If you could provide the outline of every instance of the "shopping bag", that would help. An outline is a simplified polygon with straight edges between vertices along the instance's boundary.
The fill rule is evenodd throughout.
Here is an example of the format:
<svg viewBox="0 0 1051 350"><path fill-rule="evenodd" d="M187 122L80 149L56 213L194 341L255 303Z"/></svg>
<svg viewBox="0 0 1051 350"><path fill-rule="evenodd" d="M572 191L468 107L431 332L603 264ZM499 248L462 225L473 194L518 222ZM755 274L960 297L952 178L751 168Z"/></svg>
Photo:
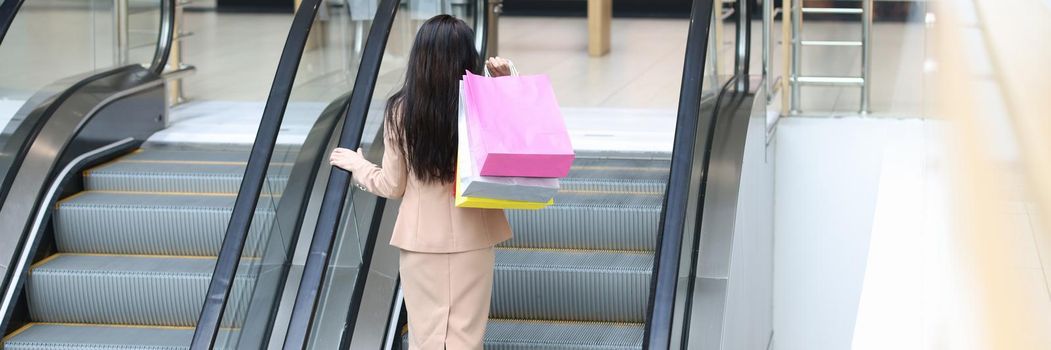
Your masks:
<svg viewBox="0 0 1051 350"><path fill-rule="evenodd" d="M469 197L478 197L494 199L512 200L544 203L552 199L559 189L559 180L554 178L508 177L498 177L482 176L478 173L473 160L470 156L470 144L467 137L467 126L466 115L461 101L458 119L458 159L464 159L457 162L457 171L459 175L457 179L463 188L462 195ZM461 98L463 89L461 83Z"/></svg>
<svg viewBox="0 0 1051 350"><path fill-rule="evenodd" d="M464 76L465 98L468 126L468 139L478 172L481 176L507 176L561 178L567 175L574 159L574 154L568 132L549 80L545 75L490 77L478 76L469 72Z"/></svg>
<svg viewBox="0 0 1051 350"><path fill-rule="evenodd" d="M540 209L553 204L553 199L543 202L534 202L496 199L476 197L468 197L463 194L464 187L459 180L460 178L460 168L458 165L454 190L455 194L454 203L457 207L470 208L495 209ZM457 162L461 163L472 162L467 152L458 152L458 157Z"/></svg>
<svg viewBox="0 0 1051 350"><path fill-rule="evenodd" d="M454 186L456 191L455 200L456 207L471 208L494 209L517 209L534 210L544 208L553 204L553 199L546 202L532 202L494 199L475 197L465 197L462 193L463 188L458 180Z"/></svg>

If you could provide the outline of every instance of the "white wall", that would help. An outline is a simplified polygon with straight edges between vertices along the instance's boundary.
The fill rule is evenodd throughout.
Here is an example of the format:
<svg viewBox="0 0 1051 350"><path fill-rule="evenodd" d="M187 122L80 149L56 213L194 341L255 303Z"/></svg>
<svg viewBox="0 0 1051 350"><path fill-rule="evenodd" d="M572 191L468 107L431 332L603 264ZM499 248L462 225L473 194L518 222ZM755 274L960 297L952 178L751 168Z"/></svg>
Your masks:
<svg viewBox="0 0 1051 350"><path fill-rule="evenodd" d="M831 350L850 349L865 270L884 152L888 139L898 136L915 121L891 119L857 118L813 118L792 117L781 119L777 134L775 186L774 311L774 348L778 350Z"/></svg>
<svg viewBox="0 0 1051 350"><path fill-rule="evenodd" d="M744 154L734 227L732 254L725 309L725 317L721 349L736 350L767 350L772 328L772 310L774 203L775 143L767 144L766 136L767 124L764 114L754 113L748 125L748 136L744 148ZM764 109L763 96L759 95L757 104Z"/></svg>

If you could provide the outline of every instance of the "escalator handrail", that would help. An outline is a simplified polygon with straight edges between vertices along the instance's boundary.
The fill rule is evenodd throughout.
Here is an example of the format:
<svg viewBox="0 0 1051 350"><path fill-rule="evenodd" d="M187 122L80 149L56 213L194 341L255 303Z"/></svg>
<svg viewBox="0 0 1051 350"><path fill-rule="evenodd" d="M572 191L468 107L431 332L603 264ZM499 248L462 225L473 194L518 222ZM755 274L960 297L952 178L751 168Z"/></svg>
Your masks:
<svg viewBox="0 0 1051 350"><path fill-rule="evenodd" d="M296 12L289 30L255 138L224 237L205 299L191 343L191 349L211 349L215 343L240 259L262 190L270 160L273 154L280 129L310 32L323 0L303 0Z"/></svg>
<svg viewBox="0 0 1051 350"><path fill-rule="evenodd" d="M696 156L694 152L695 142L708 142L700 139L697 130L702 118L714 118L714 115L702 115L700 111L704 74L713 6L710 0L694 0L692 6L673 145L671 166L663 204L657 240L643 342L643 347L647 349L670 349L681 250L687 213L687 204L691 195L689 190L693 166Z"/></svg>
<svg viewBox="0 0 1051 350"><path fill-rule="evenodd" d="M350 185L351 173L338 167L331 167L310 245L289 322L283 349L300 349L306 347L311 329L328 265ZM379 5L363 49L360 68L356 77L345 119L338 141L338 147L356 149L360 146L366 119L374 92L387 42L400 4L400 0L383 0ZM377 198L362 250L361 265L356 274L348 310L357 310L360 305L364 291L364 280L369 269L385 202L384 198ZM344 328L344 334L353 334L354 322L348 322Z"/></svg>
<svg viewBox="0 0 1051 350"><path fill-rule="evenodd" d="M171 51L172 43L176 40L175 25L176 2L179 0L161 0L161 8L157 44L154 55L149 70L155 74L160 75L164 70Z"/></svg>

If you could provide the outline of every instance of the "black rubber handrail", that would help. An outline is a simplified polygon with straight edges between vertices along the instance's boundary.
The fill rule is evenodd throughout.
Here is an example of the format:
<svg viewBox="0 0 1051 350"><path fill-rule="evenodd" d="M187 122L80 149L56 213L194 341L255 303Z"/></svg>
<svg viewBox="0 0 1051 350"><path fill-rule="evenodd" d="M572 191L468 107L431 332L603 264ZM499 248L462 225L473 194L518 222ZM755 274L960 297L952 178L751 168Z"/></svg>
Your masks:
<svg viewBox="0 0 1051 350"><path fill-rule="evenodd" d="M1 45L14 19L25 0L4 0L0 5L0 43Z"/></svg>
<svg viewBox="0 0 1051 350"><path fill-rule="evenodd" d="M713 2L706 0L694 0L692 6L673 145L671 166L662 209L651 281L651 292L647 310L643 346L647 349L670 349L681 250L687 214L687 204L691 195L689 190L692 170L697 156L694 152L696 142L709 142L705 139L698 139L698 127L702 121L710 123L714 115L702 115L700 111L705 67L713 7ZM702 165L706 165L708 161L702 160ZM702 158L707 159L706 153Z"/></svg>
<svg viewBox="0 0 1051 350"><path fill-rule="evenodd" d="M274 151L281 124L288 104L307 40L321 4L323 0L303 0L294 17L278 65L242 180L207 293L205 302L197 323L190 349L211 349L216 340L234 278L265 179L268 166Z"/></svg>
<svg viewBox="0 0 1051 350"><path fill-rule="evenodd" d="M350 187L351 172L332 166L319 211L318 217L292 311L284 343L283 349L306 349L318 302L320 289L323 285L328 264L344 209L345 199ZM361 65L356 77L345 119L338 142L338 147L355 149L359 147L385 49L399 5L400 0L383 0L379 5L362 54ZM367 232L365 244L362 248L362 262L355 276L349 310L357 310L360 305L364 289L364 281L371 264L371 259L378 233L378 224L386 200L378 198L373 209L372 221ZM344 334L353 334L354 322L345 325Z"/></svg>
<svg viewBox="0 0 1051 350"><path fill-rule="evenodd" d="M174 30L175 26L176 0L161 0L161 9L159 25L157 46L149 69L155 74L159 75L163 72L171 51L172 43L176 40Z"/></svg>

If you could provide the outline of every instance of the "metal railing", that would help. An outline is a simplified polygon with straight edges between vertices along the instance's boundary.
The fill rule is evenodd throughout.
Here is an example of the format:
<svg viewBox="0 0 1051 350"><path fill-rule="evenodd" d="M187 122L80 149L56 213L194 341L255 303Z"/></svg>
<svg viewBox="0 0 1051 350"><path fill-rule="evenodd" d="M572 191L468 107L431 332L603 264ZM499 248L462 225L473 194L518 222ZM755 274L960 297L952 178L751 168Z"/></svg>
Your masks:
<svg viewBox="0 0 1051 350"><path fill-rule="evenodd" d="M177 0L161 0L160 5L160 16L157 42L155 46L155 52L148 69L158 75L163 72L171 54L173 45L178 39L175 33L177 15L180 5ZM114 0L112 17L114 22L114 59L115 66L122 66L130 63L130 50L140 47L132 47L130 39L132 30L129 25L131 15L128 0Z"/></svg>
<svg viewBox="0 0 1051 350"><path fill-rule="evenodd" d="M182 31L182 20L183 6L191 2L187 0L163 0L161 4L161 25L155 54L149 68L152 72L163 76L168 83L167 103L169 107L183 103L186 99L183 90L182 78L194 73L196 68L183 62L182 56L181 43L184 38L193 34ZM134 30L130 28L130 17L132 13L129 8L129 0L113 0L114 46L113 59L117 66L129 64L131 60L130 55L131 50L146 47L151 44L145 44L133 46L130 39Z"/></svg>
<svg viewBox="0 0 1051 350"><path fill-rule="evenodd" d="M795 114L801 113L801 87L806 86L852 86L860 88L860 100L859 113L866 114L870 112L871 96L871 36L873 17L873 0L862 0L862 8L813 8L804 6L804 0L786 0L792 14L786 18L790 21L790 32L791 50L785 54L789 55L790 113ZM854 77L826 76L807 76L802 73L802 59L804 47L819 47L862 47L860 76ZM857 40L802 40L803 14L860 16L861 30L861 38Z"/></svg>
<svg viewBox="0 0 1051 350"><path fill-rule="evenodd" d="M191 3L189 0L178 0L173 13L172 23L173 41L171 45L168 63L163 75L166 79L168 83L167 90L168 88L167 100L169 106L174 106L186 102L186 98L183 87L183 78L194 73L196 69L194 66L184 63L182 53L182 43L185 38L192 35L192 32L184 31L184 19L183 15L184 11L184 6Z"/></svg>

